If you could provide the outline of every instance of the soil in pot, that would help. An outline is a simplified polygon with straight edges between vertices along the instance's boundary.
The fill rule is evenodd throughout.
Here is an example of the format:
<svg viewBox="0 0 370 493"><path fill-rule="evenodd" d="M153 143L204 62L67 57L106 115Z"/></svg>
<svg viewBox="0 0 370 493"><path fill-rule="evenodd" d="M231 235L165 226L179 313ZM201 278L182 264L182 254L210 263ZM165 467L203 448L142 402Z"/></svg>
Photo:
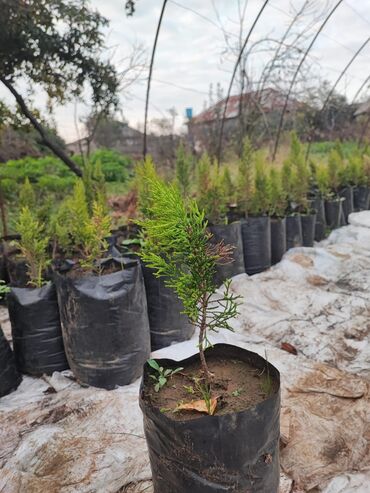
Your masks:
<svg viewBox="0 0 370 493"><path fill-rule="evenodd" d="M151 346L152 351L169 346L174 343L184 341L190 339L194 332L194 328L189 321L187 316L183 313L184 308L183 304L176 294L173 289L166 287L163 279L155 277L150 268L142 264L147 302L150 328Z"/></svg>
<svg viewBox="0 0 370 493"><path fill-rule="evenodd" d="M345 199L342 204L342 210L345 224L348 224L348 217L354 210L354 204L353 187L349 186L340 190L339 195L340 197Z"/></svg>
<svg viewBox="0 0 370 493"><path fill-rule="evenodd" d="M153 389L153 381L149 376L153 370L146 364L141 390L140 405L144 415L144 427L149 449L155 493L209 493L245 491L277 493L279 482L279 432L280 390L279 375L276 369L257 354L230 345L218 344L206 352L210 370L214 373L212 385L212 396L218 400L213 417L191 410L171 411L203 397L198 393L195 379L200 375L199 354L182 361L157 360L165 368L185 368L170 379L168 384L157 393Z"/></svg>
<svg viewBox="0 0 370 493"><path fill-rule="evenodd" d="M279 263L281 259L286 251L286 218L271 218L271 261L272 265Z"/></svg>
<svg viewBox="0 0 370 493"><path fill-rule="evenodd" d="M267 216L262 216L260 217L249 217L241 222L241 231L242 235L244 259L245 271L249 276L263 271L267 269L271 266L271 239L270 218Z"/></svg>
<svg viewBox="0 0 370 493"><path fill-rule="evenodd" d="M309 214L301 214L302 234L303 246L308 247L313 247L314 243L315 234L316 218L316 212Z"/></svg>
<svg viewBox="0 0 370 493"><path fill-rule="evenodd" d="M0 326L0 398L8 394L12 391L16 389L20 383L22 379L20 374L17 369L13 352Z"/></svg>
<svg viewBox="0 0 370 493"><path fill-rule="evenodd" d="M303 241L302 228L301 218L299 214L294 215L286 216L286 242L287 250L291 248L300 247L303 245Z"/></svg>
<svg viewBox="0 0 370 493"><path fill-rule="evenodd" d="M340 223L342 207L342 199L335 199L333 200L326 200L325 203L326 225L331 230L340 227Z"/></svg>
<svg viewBox="0 0 370 493"><path fill-rule="evenodd" d="M215 243L223 242L224 244L233 246L232 257L232 261L224 264L217 264L216 271L216 278L215 280L216 284L220 285L227 279L229 279L237 275L245 272L242 235L241 230L241 222L236 222L228 225L215 225L208 227L213 236L211 241Z"/></svg>
<svg viewBox="0 0 370 493"><path fill-rule="evenodd" d="M368 210L369 208L370 194L370 189L366 186L356 186L353 191L354 209L355 211Z"/></svg>
<svg viewBox="0 0 370 493"><path fill-rule="evenodd" d="M64 274L56 273L55 276L65 349L69 365L78 381L83 384L109 389L129 384L141 375L143 365L150 353L150 333L144 282L140 264L137 260L115 258L105 261L101 276L75 269Z"/></svg>
<svg viewBox="0 0 370 493"><path fill-rule="evenodd" d="M69 368L64 349L56 290L53 283L49 283L39 288L12 288L7 298L9 314L12 330L12 335L17 366L21 372L35 376L50 375L55 371L61 371Z"/></svg>

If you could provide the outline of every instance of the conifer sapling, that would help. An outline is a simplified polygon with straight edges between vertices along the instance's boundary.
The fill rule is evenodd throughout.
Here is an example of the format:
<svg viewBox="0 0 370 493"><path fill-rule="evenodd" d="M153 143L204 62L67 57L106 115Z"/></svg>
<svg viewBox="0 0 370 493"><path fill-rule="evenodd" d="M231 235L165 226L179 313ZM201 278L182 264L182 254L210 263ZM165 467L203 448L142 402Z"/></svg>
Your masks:
<svg viewBox="0 0 370 493"><path fill-rule="evenodd" d="M38 219L34 212L28 207L23 207L20 213L16 228L22 239L16 242L16 246L20 249L22 254L25 258L27 263L27 272L29 279L29 284L34 287L41 287L45 282L43 275L45 271L50 263L47 252L49 240L45 233L45 227Z"/></svg>
<svg viewBox="0 0 370 493"><path fill-rule="evenodd" d="M193 200L184 202L179 191L175 186L166 184L156 176L148 176L147 183L150 199L147 209L147 217L139 222L143 230L144 241L140 255L144 262L152 269L157 277L164 277L164 281L167 286L174 289L184 305L184 311L192 323L199 328L199 350L202 369L206 383L210 384L212 376L209 372L204 353L206 348L210 345L208 335L210 331L217 331L222 328L232 330L229 322L237 313L237 298L231 291L229 281L225 283L225 289L222 295L216 294L217 287L214 280L217 262L229 261L231 254L231 247L227 246L222 243L212 244L210 240L212 236L207 230L207 224L204 213L199 210L197 203Z"/></svg>

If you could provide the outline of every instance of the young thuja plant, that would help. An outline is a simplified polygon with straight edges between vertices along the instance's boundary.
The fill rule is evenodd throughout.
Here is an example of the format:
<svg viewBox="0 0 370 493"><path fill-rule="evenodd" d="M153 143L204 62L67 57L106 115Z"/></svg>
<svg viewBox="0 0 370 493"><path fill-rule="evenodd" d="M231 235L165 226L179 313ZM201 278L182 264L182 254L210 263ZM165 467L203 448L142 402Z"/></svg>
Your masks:
<svg viewBox="0 0 370 493"><path fill-rule="evenodd" d="M294 181L293 176L293 172L291 164L287 159L286 162L285 160L281 169L281 174L283 190L287 199L288 207L292 210L293 193Z"/></svg>
<svg viewBox="0 0 370 493"><path fill-rule="evenodd" d="M286 215L287 205L287 200L286 193L283 188L282 183L281 173L275 166L271 166L269 175L270 189L270 216L278 218L282 218Z"/></svg>
<svg viewBox="0 0 370 493"><path fill-rule="evenodd" d="M27 207L22 207L16 227L16 229L22 239L14 243L20 250L22 255L25 257L27 265L27 272L29 279L29 284L34 287L42 287L45 283L43 275L50 263L50 261L47 250L49 239L45 232L45 225L39 221L34 211Z"/></svg>
<svg viewBox="0 0 370 493"><path fill-rule="evenodd" d="M111 219L106 210L105 204L98 200L93 201L91 216L89 213L87 200L84 185L82 180L78 180L75 185L73 193L71 197L67 198L61 206L56 217L53 222L54 226L54 231L58 244L67 256L78 256L80 266L85 270L96 270L96 261L105 255L108 247L106 237L109 236L111 227Z"/></svg>
<svg viewBox="0 0 370 493"><path fill-rule="evenodd" d="M250 140L246 138L243 143L243 150L241 158L239 162L238 172L237 195L237 200L238 204L242 210L246 213L248 210L252 195L253 190L254 176L254 167L255 153Z"/></svg>
<svg viewBox="0 0 370 493"><path fill-rule="evenodd" d="M163 277L166 285L174 289L184 305L184 311L192 323L199 328L199 349L202 372L207 386L212 382L212 376L208 368L205 356L205 350L210 344L208 336L210 332L225 329L231 330L230 321L237 313L237 298L230 289L230 281L226 282L223 294L216 295L217 286L214 280L217 262L229 261L232 249L222 243L214 244L210 242L212 236L207 230L207 225L204 212L200 211L196 202L192 199L186 203L182 200L181 194L175 186L166 184L157 177L148 177L148 187L150 191L150 198L147 217L139 222L143 230L144 242L140 255L143 261L152 269L157 277Z"/></svg>
<svg viewBox="0 0 370 493"><path fill-rule="evenodd" d="M226 201L227 205L231 205L235 202L236 194L235 186L234 185L229 168L225 166L222 173L220 180L221 189Z"/></svg>
<svg viewBox="0 0 370 493"><path fill-rule="evenodd" d="M340 171L343 165L342 159L340 155L336 150L332 150L328 157L328 176L329 186L332 192L335 194L339 191L340 185Z"/></svg>
<svg viewBox="0 0 370 493"><path fill-rule="evenodd" d="M185 147L182 142L177 149L175 166L176 172L176 182L181 194L183 198L189 197L191 185L191 180L192 164L193 160L191 154L187 153Z"/></svg>
<svg viewBox="0 0 370 493"><path fill-rule="evenodd" d="M83 174L82 181L84 186L85 194L87 205L88 210L91 215L92 212L94 202L98 202L106 208L107 197L106 190L106 186L104 174L102 170L101 162L98 158L94 163L88 160L84 163L83 170Z"/></svg>
<svg viewBox="0 0 370 493"><path fill-rule="evenodd" d="M149 212L149 206L151 201L149 191L150 193L149 187L150 179L157 178L157 173L151 156L147 156L144 161L137 164L135 168L135 177L134 186L137 192L138 198L138 205L140 213L144 216L147 216Z"/></svg>
<svg viewBox="0 0 370 493"><path fill-rule="evenodd" d="M207 218L212 224L225 224L227 220L227 208L228 202L222 176L217 165L212 163L207 159L203 161L201 158L200 164L199 177L201 177L198 183L197 190L197 201L200 209L204 210Z"/></svg>
<svg viewBox="0 0 370 493"><path fill-rule="evenodd" d="M196 195L199 196L203 190L207 190L210 186L211 170L211 160L208 154L204 152L196 164Z"/></svg>
<svg viewBox="0 0 370 493"><path fill-rule="evenodd" d="M332 194L331 193L329 183L329 177L328 170L327 166L323 163L321 163L316 166L316 171L315 176L317 187L319 191L320 195L323 199L330 199Z"/></svg>
<svg viewBox="0 0 370 493"><path fill-rule="evenodd" d="M96 261L103 257L106 253L108 249L108 243L106 239L109 236L111 228L111 220L110 215L106 214L104 206L99 202L93 202L92 209L92 215L88 222L85 225L85 230L84 234L85 238L82 248L82 256L79 263L84 270L96 270L101 274L101 269L96 265Z"/></svg>
<svg viewBox="0 0 370 493"><path fill-rule="evenodd" d="M294 203L296 209L300 212L304 213L308 212L309 205L308 204L308 196L310 188L310 171L308 166L306 163L302 147L298 137L295 132L292 132L291 137L291 146L289 155L287 161L287 165L291 168L290 183L290 195L292 203Z"/></svg>
<svg viewBox="0 0 370 493"><path fill-rule="evenodd" d="M260 152L255 154L255 173L254 186L248 210L247 211L248 215L257 216L261 216L266 214L269 212L271 204L271 194L270 183L266 172L266 168L265 164L264 159Z"/></svg>
<svg viewBox="0 0 370 493"><path fill-rule="evenodd" d="M26 177L24 183L21 185L19 193L19 205L20 209L25 208L23 207L28 207L32 210L33 210L37 207L37 203L36 196L34 189L31 184L28 177Z"/></svg>

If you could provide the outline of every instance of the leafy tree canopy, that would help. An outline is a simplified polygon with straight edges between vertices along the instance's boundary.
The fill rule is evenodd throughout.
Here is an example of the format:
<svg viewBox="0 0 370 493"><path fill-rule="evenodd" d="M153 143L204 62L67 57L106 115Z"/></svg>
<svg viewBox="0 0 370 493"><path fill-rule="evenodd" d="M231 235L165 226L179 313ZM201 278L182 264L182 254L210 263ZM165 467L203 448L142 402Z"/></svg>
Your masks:
<svg viewBox="0 0 370 493"><path fill-rule="evenodd" d="M81 94L87 81L92 89L92 99L95 104L104 106L117 103L118 77L112 64L102 59L102 53L105 47L102 29L108 24L108 20L90 8L87 0L0 0L0 77L11 84L24 77L30 84L40 84L46 91L50 99L62 102Z"/></svg>

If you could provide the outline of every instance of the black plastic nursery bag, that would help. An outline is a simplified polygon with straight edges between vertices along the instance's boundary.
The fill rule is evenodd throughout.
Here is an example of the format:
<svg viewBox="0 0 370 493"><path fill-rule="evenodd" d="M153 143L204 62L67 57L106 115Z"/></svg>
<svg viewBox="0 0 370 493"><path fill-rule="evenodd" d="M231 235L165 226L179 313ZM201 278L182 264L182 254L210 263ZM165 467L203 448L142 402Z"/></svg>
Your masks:
<svg viewBox="0 0 370 493"><path fill-rule="evenodd" d="M286 251L286 218L271 218L271 260L272 266L279 262L282 258Z"/></svg>
<svg viewBox="0 0 370 493"><path fill-rule="evenodd" d="M120 270L108 274L96 275L89 274L79 278L74 278L64 274L56 273L55 280L57 288L64 342L68 361L75 376L82 383L103 388L110 389L131 383L142 374L142 366L150 355L150 336L145 289L141 267L138 261L113 259L112 262L120 266Z"/></svg>
<svg viewBox="0 0 370 493"><path fill-rule="evenodd" d="M152 384L149 377L150 371L146 364L140 395L140 404L144 417L144 426L153 476L154 493L278 493L279 483L280 387L264 401L246 410L218 416L203 416L190 420L175 421L153 406L145 397L144 388ZM218 343L211 349L214 355L246 361L262 371L268 365L271 376L279 382L279 371L258 355L238 347ZM199 354L181 361L158 359L162 366L171 368L186 367L199 359Z"/></svg>
<svg viewBox="0 0 370 493"><path fill-rule="evenodd" d="M286 237L287 249L298 247L301 247L303 244L303 239L302 228L301 217L298 213L297 215L286 216Z"/></svg>
<svg viewBox="0 0 370 493"><path fill-rule="evenodd" d="M22 373L38 376L45 374L51 375L55 371L61 371L68 368L68 364L64 350L55 285L51 282L40 288L12 288L8 296L8 302L9 316L12 328L12 335L17 366Z"/></svg>
<svg viewBox="0 0 370 493"><path fill-rule="evenodd" d="M209 229L213 236L211 240L214 243L218 243L222 241L225 245L230 245L233 247L232 256L232 261L224 264L217 264L216 278L215 280L218 285L220 285L227 279L229 279L237 275L245 272L243 249L243 244L241 230L241 222L236 222L228 225L217 225L209 226Z"/></svg>
<svg viewBox="0 0 370 493"><path fill-rule="evenodd" d="M6 395L17 388L20 383L22 378L16 367L15 358L8 341L7 341L0 326L0 398Z"/></svg>
<svg viewBox="0 0 370 493"><path fill-rule="evenodd" d="M271 236L270 217L266 216L259 217L249 217L241 222L241 226L244 258L245 270L249 276L263 271L267 269L271 266Z"/></svg>
<svg viewBox="0 0 370 493"><path fill-rule="evenodd" d="M163 279L155 277L151 269L142 264L147 299L149 322L150 326L151 346L152 351L169 346L173 343L180 342L190 339L194 332L194 327L189 321L187 316L182 313L184 309L183 304L173 289L166 287Z"/></svg>

